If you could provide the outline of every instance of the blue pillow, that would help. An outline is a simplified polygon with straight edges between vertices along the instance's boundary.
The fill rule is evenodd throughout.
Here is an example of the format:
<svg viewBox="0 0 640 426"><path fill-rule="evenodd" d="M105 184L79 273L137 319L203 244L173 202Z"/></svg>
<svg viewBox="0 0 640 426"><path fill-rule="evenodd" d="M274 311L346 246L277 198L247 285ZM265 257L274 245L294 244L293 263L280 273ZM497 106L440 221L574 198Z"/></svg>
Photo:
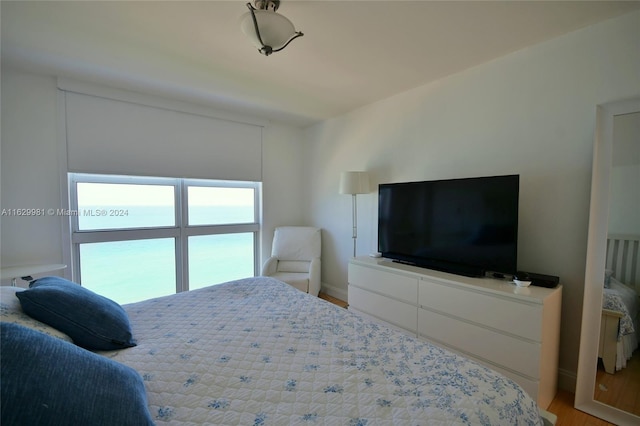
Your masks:
<svg viewBox="0 0 640 426"><path fill-rule="evenodd" d="M20 325L2 322L0 326L0 339L2 343L2 356L0 360L0 402L2 406L0 422L4 425L54 425L131 426L154 425L148 409L145 388L141 377L134 369L74 345Z"/></svg>
<svg viewBox="0 0 640 426"><path fill-rule="evenodd" d="M94 350L112 350L135 346L128 317L123 308L115 302L97 294L75 283L59 277L45 277L32 282L29 289L16 293L24 312L28 315L65 333L78 345L84 348Z"/></svg>

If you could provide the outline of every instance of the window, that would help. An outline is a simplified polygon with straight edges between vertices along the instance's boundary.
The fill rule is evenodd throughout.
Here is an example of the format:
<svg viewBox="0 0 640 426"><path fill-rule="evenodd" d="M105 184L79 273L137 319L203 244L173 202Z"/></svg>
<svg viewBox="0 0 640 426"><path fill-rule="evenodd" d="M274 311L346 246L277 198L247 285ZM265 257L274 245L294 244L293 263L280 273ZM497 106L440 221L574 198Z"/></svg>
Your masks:
<svg viewBox="0 0 640 426"><path fill-rule="evenodd" d="M258 266L256 253L258 245L260 184L256 182L241 182L81 174L69 174L71 239L75 278L84 286L120 303L127 303L256 275Z"/></svg>

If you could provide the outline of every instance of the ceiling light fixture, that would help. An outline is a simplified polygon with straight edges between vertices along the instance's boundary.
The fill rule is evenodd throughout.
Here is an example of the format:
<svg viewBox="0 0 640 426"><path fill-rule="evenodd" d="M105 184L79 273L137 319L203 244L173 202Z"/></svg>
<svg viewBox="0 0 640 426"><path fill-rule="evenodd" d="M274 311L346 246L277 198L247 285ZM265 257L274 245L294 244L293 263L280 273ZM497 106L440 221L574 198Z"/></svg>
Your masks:
<svg viewBox="0 0 640 426"><path fill-rule="evenodd" d="M276 13L280 3L280 0L255 0L255 7L248 3L249 12L242 16L241 21L241 29L250 39L253 43L263 55L268 56L283 49L293 40L304 35L299 31L295 31L295 28L291 21L282 15Z"/></svg>

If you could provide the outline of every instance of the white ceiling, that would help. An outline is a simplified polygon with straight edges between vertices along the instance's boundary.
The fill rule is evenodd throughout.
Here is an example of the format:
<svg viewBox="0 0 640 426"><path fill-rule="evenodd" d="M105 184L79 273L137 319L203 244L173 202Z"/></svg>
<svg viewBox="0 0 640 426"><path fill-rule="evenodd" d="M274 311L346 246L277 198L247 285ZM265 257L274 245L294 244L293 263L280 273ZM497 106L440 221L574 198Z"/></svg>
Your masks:
<svg viewBox="0 0 640 426"><path fill-rule="evenodd" d="M240 112L301 126L341 114L367 104L433 81L551 38L639 8L640 1L469 1L331 1L283 0L278 12L289 18L305 36L293 41L285 50L267 57L260 55L239 30L240 16L247 12L245 0L213 1L3 1L1 7L2 65L63 76L180 99L234 112Z"/></svg>

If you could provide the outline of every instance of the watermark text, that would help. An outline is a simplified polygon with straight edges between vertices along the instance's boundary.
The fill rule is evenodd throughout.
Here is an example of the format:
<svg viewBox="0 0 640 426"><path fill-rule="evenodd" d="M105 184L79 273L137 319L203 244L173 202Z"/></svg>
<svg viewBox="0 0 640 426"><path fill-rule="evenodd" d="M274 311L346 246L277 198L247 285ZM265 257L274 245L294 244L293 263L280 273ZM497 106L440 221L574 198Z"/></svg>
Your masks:
<svg viewBox="0 0 640 426"><path fill-rule="evenodd" d="M0 212L0 216L7 217L27 217L50 216L74 216L97 217L124 217L129 216L129 209L115 209L111 208L107 209L102 209L98 208L71 210L73 209L51 208L3 208Z"/></svg>

